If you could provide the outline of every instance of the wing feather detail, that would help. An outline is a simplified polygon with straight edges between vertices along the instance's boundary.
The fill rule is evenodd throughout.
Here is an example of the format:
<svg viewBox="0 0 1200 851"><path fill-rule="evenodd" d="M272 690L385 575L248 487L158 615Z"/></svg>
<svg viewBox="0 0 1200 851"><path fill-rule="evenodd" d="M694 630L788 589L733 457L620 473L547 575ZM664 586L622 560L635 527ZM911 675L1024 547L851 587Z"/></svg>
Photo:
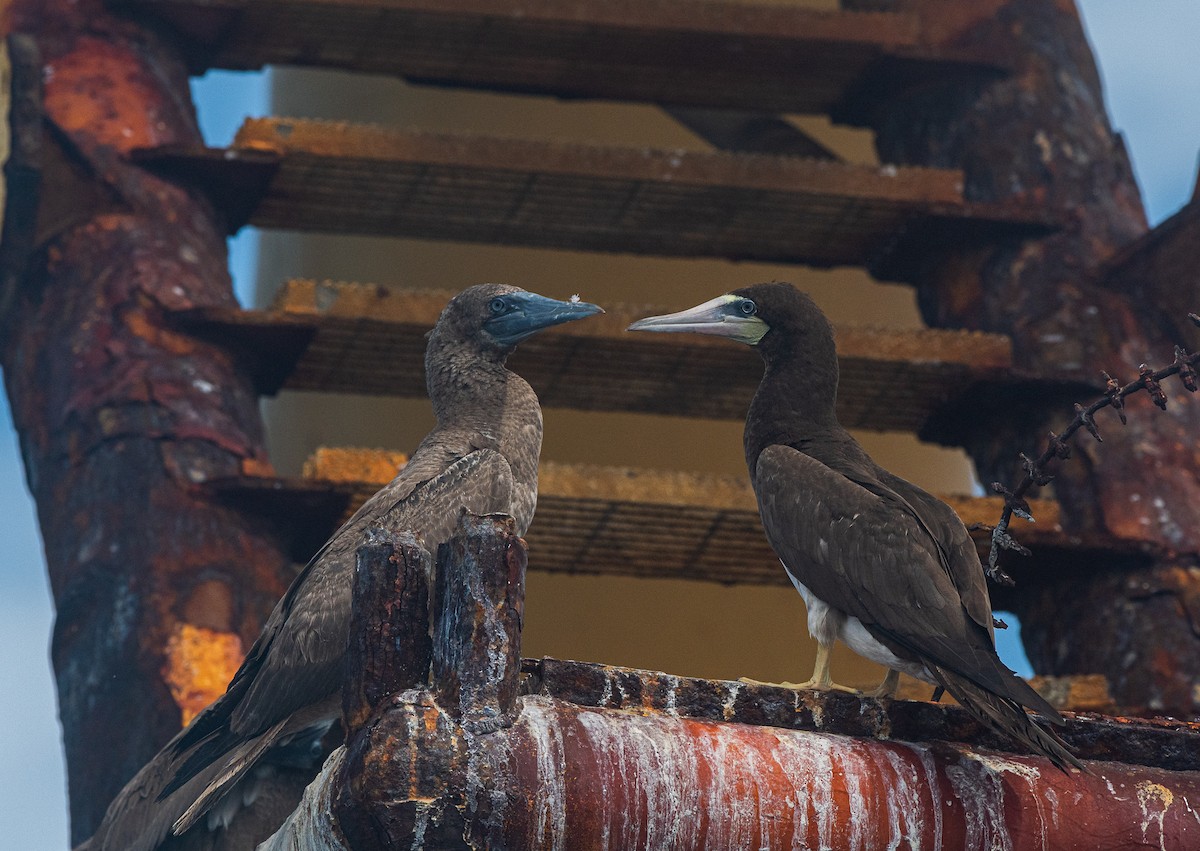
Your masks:
<svg viewBox="0 0 1200 851"><path fill-rule="evenodd" d="M990 634L966 608L952 573L943 565L941 548L920 520L891 501L792 447L772 444L760 453L753 480L764 527L771 545L790 570L818 599L860 620L869 632L900 655L936 664L996 694L1015 700L1057 720L1059 714L1023 681L1001 663L995 653Z"/></svg>

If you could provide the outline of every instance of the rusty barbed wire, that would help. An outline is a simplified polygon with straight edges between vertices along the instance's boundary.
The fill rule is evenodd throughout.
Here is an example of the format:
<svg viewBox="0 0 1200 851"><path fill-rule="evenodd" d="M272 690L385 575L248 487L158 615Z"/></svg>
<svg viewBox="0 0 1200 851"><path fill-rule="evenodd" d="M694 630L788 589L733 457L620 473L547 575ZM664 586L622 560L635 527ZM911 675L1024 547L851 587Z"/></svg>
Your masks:
<svg viewBox="0 0 1200 851"><path fill-rule="evenodd" d="M996 584L1012 587L1016 583L999 565L1000 551L1009 550L1027 556L1032 554L1009 533L1009 526L1014 515L1030 522L1034 520L1026 495L1032 488L1044 486L1054 479L1046 471L1046 466L1055 460L1070 458L1071 450L1068 442L1082 427L1098 441L1103 441L1093 415L1105 407L1113 407L1123 425L1128 422L1123 399L1145 389L1155 405L1165 412L1167 405L1167 396L1161 385L1162 380L1177 375L1189 393L1198 389L1196 367L1200 362L1200 353L1190 353L1176 345L1173 364L1156 371L1145 364L1140 365L1138 378L1123 386L1105 371L1101 373L1105 381L1105 390L1102 396L1086 407L1074 404L1075 417L1061 434L1049 433L1046 448L1035 460L1023 453L1019 455L1025 474L1021 481L1011 489L998 482L991 483L992 490L1004 497L1005 505L999 522L993 527L979 526L990 531L991 539L985 573ZM1189 313L1188 318L1200 328L1200 315Z"/></svg>

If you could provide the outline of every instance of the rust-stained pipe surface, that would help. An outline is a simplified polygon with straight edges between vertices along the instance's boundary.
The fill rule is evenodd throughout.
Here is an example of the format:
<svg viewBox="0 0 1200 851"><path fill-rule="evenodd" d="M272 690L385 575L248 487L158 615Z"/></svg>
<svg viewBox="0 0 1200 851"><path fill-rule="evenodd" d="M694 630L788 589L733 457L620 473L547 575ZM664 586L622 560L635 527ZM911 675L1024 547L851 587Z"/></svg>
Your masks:
<svg viewBox="0 0 1200 851"><path fill-rule="evenodd" d="M1200 774L1105 762L1088 763L1093 774L1063 773L1041 758L994 754L941 743L916 744L577 706L547 697L520 697L514 726L479 735L464 732L429 692L410 691L399 697L372 725L369 763L370 795L341 800L340 807L358 806L357 819L378 826L375 834L356 833L348 842L328 816L328 802L356 771L339 750L307 795L299 832L275 838L268 849L303 847L331 851L379 851L399 847L451 849L478 848L571 851L628 851L827 848L840 849L1069 849L1192 848L1200 845Z"/></svg>
<svg viewBox="0 0 1200 851"><path fill-rule="evenodd" d="M373 697L349 714L348 745L335 751L294 815L259 851L387 851L398 848L626 851L828 848L1012 849L1194 847L1200 842L1200 772L1091 759L1090 774L1059 771L1043 758L1005 754L939 740L979 732L950 707L700 680L554 660L527 663L524 687L541 693L507 697L517 677L525 554L523 543L502 519L465 517L457 536L438 553L431 684ZM1194 765L1196 730L1178 722L1156 736L1151 721L1127 726L1108 718L1069 722L1086 751L1173 765ZM369 625L391 623L391 601L359 582L354 621L367 626L362 641L385 636L400 649L414 626L383 634ZM383 682L387 674L371 666L410 667L409 654L389 651L348 672L349 696L371 695L358 681ZM386 546L359 549L359 570L399 563ZM1126 732L1131 749L1105 748L1105 735ZM392 542L406 564L413 560L405 546ZM899 733L918 741L890 740Z"/></svg>
<svg viewBox="0 0 1200 851"><path fill-rule="evenodd" d="M291 563L265 525L211 500L197 486L208 478L267 468L258 400L251 381L228 352L175 331L164 318L168 310L235 304L227 267L224 225L205 200L126 161L133 148L174 143L200 144L185 68L170 45L136 22L113 15L101 0L16 0L10 7L13 30L33 37L41 57L44 123L40 200L32 249L5 317L0 353L29 485L36 502L57 614L52 647L69 782L72 838L76 842L91 834L114 794L188 718L222 692L277 596L287 587Z"/></svg>
<svg viewBox="0 0 1200 851"><path fill-rule="evenodd" d="M996 849L1198 847L1200 830L1194 805L1200 804L1200 774L1093 762L1094 776L1061 773L1045 760L974 752L948 746L921 745L580 708L541 698L526 698L516 727L480 743L484 788L505 790L505 794L468 797L468 812L477 807L472 831L494 847L529 849L615 849L860 848Z"/></svg>

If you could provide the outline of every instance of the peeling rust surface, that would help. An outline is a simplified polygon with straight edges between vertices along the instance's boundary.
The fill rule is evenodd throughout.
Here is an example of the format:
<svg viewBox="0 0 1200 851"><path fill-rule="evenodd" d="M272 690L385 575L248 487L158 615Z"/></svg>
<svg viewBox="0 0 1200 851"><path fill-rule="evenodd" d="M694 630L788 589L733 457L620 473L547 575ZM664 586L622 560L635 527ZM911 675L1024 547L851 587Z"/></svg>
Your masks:
<svg viewBox="0 0 1200 851"><path fill-rule="evenodd" d="M240 665L244 655L244 648L239 635L194 625L185 621L178 623L168 639L162 676L170 688L172 698L181 711L180 725L185 726L203 709L223 694L228 684Z"/></svg>
<svg viewBox="0 0 1200 851"><path fill-rule="evenodd" d="M485 789L505 789L506 795L468 795L467 809L488 816L472 824L472 837L496 847L535 849L849 848L901 847L987 849L1191 847L1200 839L1194 804L1200 800L1200 774L1093 762L1094 775L1062 774L1040 758L993 754L983 750L921 745L572 706L546 698L528 697L515 727L480 741Z"/></svg>
<svg viewBox="0 0 1200 851"><path fill-rule="evenodd" d="M429 629L430 579L433 572L432 557L411 534L394 535L372 528L357 553L354 581L354 603L343 690L343 724L348 731L360 728L379 704L393 694L422 684L427 680L432 654L432 643Z"/></svg>
<svg viewBox="0 0 1200 851"><path fill-rule="evenodd" d="M983 727L964 710L954 705L902 700L882 701L836 692L801 691L727 681L705 680L598 664L548 659L523 661L523 691L581 706L873 738L928 742L967 742L970 746L1012 751L1014 742ZM1067 725L1056 729L1081 758L1131 763L1179 771L1200 769L1200 724L1172 719L1137 719L1104 716L1093 713L1067 713Z"/></svg>
<svg viewBox="0 0 1200 851"><path fill-rule="evenodd" d="M291 566L267 526L217 503L195 486L203 479L268 467L254 388L227 352L171 328L166 313L201 306L234 306L222 226L207 202L126 162L125 153L138 146L200 142L185 69L170 47L136 24L113 17L99 0L20 0L12 6L14 28L33 37L40 54L45 134L40 154L42 185L33 250L19 276L0 353L31 492L36 502L57 611L53 647L68 771L73 841L89 836L112 796L179 728L181 716L214 691L237 650L254 639L270 606L286 587Z"/></svg>
<svg viewBox="0 0 1200 851"><path fill-rule="evenodd" d="M1124 247L1134 245L1148 227L1124 146L1105 116L1100 80L1074 4L1036 0L907 0L898 4L921 15L930 44L1012 56L1012 76L983 84L947 76L940 84L893 99L873 116L879 152L883 160L917 166L963 169L965 197L990 203L1031 203L1070 214L1064 230L1041 239L942 249L928 254L916 278L922 312L930 325L1000 333L1012 337L1015 366L1039 374L1093 381L1105 370L1122 384L1137 377L1141 363L1168 363L1176 343L1195 350L1200 339L1183 312L1170 315L1143 294L1175 282L1117 281ZM1024 641L1041 674L1104 673L1119 704L1133 705L1149 700L1165 711L1189 716L1200 711L1200 634L1186 612L1194 591L1167 587L1153 570L1142 573L1151 597L1106 575L1090 589L1086 582L1019 587L1010 603L1030 628ZM1129 399L1125 427L1101 415L1102 446L1085 434L1074 442L1072 457L1052 470L1066 530L1147 542L1169 553L1200 554L1200 405L1178 393L1163 413L1144 397ZM1059 432L1072 415L1071 405L1019 399L1001 408L963 408L955 434L972 454L983 482L1019 479L1019 453L1036 454L1048 430ZM1155 274L1155 264L1141 264L1137 276ZM1019 558L1006 558L1002 567L1019 567ZM1075 637L1067 649L1064 625ZM1053 600L1066 600L1067 616Z"/></svg>
<svg viewBox="0 0 1200 851"><path fill-rule="evenodd" d="M492 729L505 723L518 690L527 557L524 541L516 534L513 518L497 516L480 517L464 514L457 535L439 547L436 596L440 603L433 624L432 681L442 704L470 730Z"/></svg>
<svg viewBox="0 0 1200 851"><path fill-rule="evenodd" d="M319 846L372 851L401 847L484 848L636 851L640 849L939 848L994 849L1192 847L1200 838L1195 809L1200 797L1200 774L1105 762L1089 762L1092 774L1059 772L1045 760L941 743L925 744L721 722L668 714L580 706L540 695L519 697L514 725L477 736L458 728L430 693L412 691L401 694L349 748L339 776L332 778L335 817L348 843Z"/></svg>

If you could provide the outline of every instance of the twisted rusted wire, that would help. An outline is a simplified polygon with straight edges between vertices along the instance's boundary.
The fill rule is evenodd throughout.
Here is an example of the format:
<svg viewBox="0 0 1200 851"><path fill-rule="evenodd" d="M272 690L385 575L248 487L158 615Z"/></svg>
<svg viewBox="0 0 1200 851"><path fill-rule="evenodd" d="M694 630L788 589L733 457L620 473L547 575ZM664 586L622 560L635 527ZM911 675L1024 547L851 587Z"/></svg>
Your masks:
<svg viewBox="0 0 1200 851"><path fill-rule="evenodd" d="M1149 393L1154 404L1165 411L1168 399L1160 383L1164 379L1178 374L1187 391L1195 392L1198 386L1196 368L1200 361L1200 353L1189 353L1176 345L1174 363L1156 371L1144 364L1140 365L1138 378L1124 385L1103 371L1106 387L1103 395L1087 407L1075 404L1075 417L1061 434L1049 433L1046 448L1035 460L1020 452L1025 475L1015 488L1011 489L998 482L992 482L992 490L1004 497L1005 504L999 523L992 529L986 574L991 580L1007 587L1016 583L999 565L1000 550L1011 550L1027 556L1031 552L1015 540L1008 531L1013 514L1031 522L1033 517L1025 496L1032 488L1044 486L1054 478L1046 472L1046 467L1052 460L1069 458L1070 454L1069 440L1081 428L1085 428L1099 443L1103 441L1093 416L1103 407L1113 407L1123 425L1128 421L1124 410L1124 398L1143 390ZM1200 315L1188 313L1189 319L1200 328Z"/></svg>

